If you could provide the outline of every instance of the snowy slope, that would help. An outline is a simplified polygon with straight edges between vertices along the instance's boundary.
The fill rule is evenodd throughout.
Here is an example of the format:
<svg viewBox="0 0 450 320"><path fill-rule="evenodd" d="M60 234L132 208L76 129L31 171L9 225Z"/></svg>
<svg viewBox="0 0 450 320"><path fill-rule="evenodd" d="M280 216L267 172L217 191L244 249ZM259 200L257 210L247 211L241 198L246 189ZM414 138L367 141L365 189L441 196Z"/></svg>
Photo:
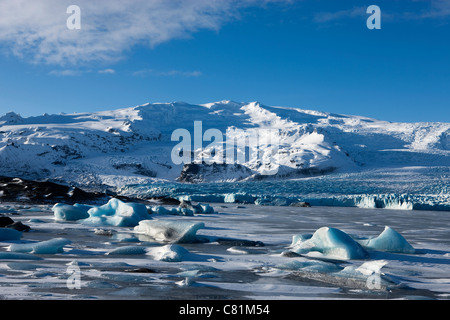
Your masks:
<svg viewBox="0 0 450 320"><path fill-rule="evenodd" d="M348 116L294 108L265 106L257 102L241 103L230 101L222 101L200 105L193 105L183 102L146 104L134 107L102 112L52 115L24 118L12 112L0 117L0 175L42 180L46 179L88 187L120 187L126 184L168 181L175 181L183 171L194 175L201 171L195 182L233 181L258 177L297 178L307 175L328 173L334 171L353 172L372 168L420 166L450 166L450 123L394 123L357 116ZM226 137L236 137L232 148L237 164L205 165L198 157L194 168L172 162L171 153L180 141L171 141L171 136L175 129L187 129L191 134L193 148L195 136L194 121L201 121L200 141L207 129L215 129L223 133L223 144L213 148L211 142L206 139L200 149L194 150L193 156L202 154L212 162L217 162L227 151ZM256 129L260 139L258 144L245 145L245 137Z"/></svg>

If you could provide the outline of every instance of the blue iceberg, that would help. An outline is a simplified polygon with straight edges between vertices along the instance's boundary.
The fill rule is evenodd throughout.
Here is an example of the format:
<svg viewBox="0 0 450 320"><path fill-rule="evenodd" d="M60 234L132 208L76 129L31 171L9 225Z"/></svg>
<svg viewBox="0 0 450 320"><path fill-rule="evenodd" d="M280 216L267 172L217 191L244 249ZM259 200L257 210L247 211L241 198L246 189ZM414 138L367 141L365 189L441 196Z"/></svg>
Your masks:
<svg viewBox="0 0 450 320"><path fill-rule="evenodd" d="M88 211L89 217L83 221L84 224L99 225L107 225L123 227L134 227L142 220L151 219L146 207L144 204L136 203L126 203L113 197L106 205L92 207Z"/></svg>
<svg viewBox="0 0 450 320"><path fill-rule="evenodd" d="M364 259L368 257L367 251L358 243L346 233L338 229L329 227L322 227L315 232L311 237L294 236L294 242L291 250L299 254L305 254L311 252L318 252L326 256L344 260L353 259Z"/></svg>
<svg viewBox="0 0 450 320"><path fill-rule="evenodd" d="M205 226L204 223L199 223L183 221L171 220L144 220L139 222L139 224L133 229L138 233L142 233L158 241L174 243L191 243L200 242L196 234L197 231Z"/></svg>
<svg viewBox="0 0 450 320"><path fill-rule="evenodd" d="M373 250L388 252L397 253L404 253L411 254L415 253L415 249L411 246L403 236L393 229L387 226L386 226L383 232L379 236L372 238L365 239L361 239L355 240L365 248Z"/></svg>
<svg viewBox="0 0 450 320"><path fill-rule="evenodd" d="M42 254L48 254L63 253L64 251L63 247L66 245L71 243L71 241L67 239L63 238L55 238L49 240L38 242L18 244L14 244L10 245L9 250L11 252L27 253Z"/></svg>
<svg viewBox="0 0 450 320"><path fill-rule="evenodd" d="M72 206L67 204L58 203L51 209L54 213L55 219L58 221L75 221L88 218L89 217L88 210L93 207L82 205L76 204Z"/></svg>

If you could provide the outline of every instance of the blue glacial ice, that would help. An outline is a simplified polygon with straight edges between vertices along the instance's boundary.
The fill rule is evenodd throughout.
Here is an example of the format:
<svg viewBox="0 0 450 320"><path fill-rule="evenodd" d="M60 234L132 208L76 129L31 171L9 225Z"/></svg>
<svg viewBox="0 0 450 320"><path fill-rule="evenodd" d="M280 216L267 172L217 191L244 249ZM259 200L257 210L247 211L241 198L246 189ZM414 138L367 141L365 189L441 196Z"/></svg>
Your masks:
<svg viewBox="0 0 450 320"><path fill-rule="evenodd" d="M210 205L201 203L196 204L192 204L188 201L181 200L179 207L174 207L169 209L163 206L159 205L150 207L150 211L152 214L167 215L175 215L190 216L194 216L194 214L211 214L215 212L214 208Z"/></svg>
<svg viewBox="0 0 450 320"><path fill-rule="evenodd" d="M450 169L446 167L436 167L430 168L414 167L412 168L390 168L349 173L337 173L316 177L307 177L303 179L250 181L217 183L202 183L200 189L197 184L169 183L157 183L127 186L121 189L124 195L137 195L144 198L163 198L167 197L182 200L215 203L252 203L257 205L276 206L288 206L305 201L312 206L328 206L393 209L400 210L425 210L450 211Z"/></svg>
<svg viewBox="0 0 450 320"><path fill-rule="evenodd" d="M146 254L147 252L145 247L141 246L123 246L112 250L113 251L108 252L107 255L137 255Z"/></svg>
<svg viewBox="0 0 450 320"><path fill-rule="evenodd" d="M123 227L134 227L142 220L147 219L151 219L146 207L144 204L136 203L126 203L118 199L114 198L109 200L107 204L100 206L94 206L87 211L90 216L82 221L83 224L96 225L107 225Z"/></svg>
<svg viewBox="0 0 450 320"><path fill-rule="evenodd" d="M182 261L183 256L189 253L189 251L183 247L179 245L175 244L169 244L161 247L149 248L147 250L147 255L152 256L153 259L161 261L170 262L178 262Z"/></svg>
<svg viewBox="0 0 450 320"><path fill-rule="evenodd" d="M143 220L134 228L135 232L144 234L158 241L174 243L192 243L199 242L198 236L196 234L198 230L205 227L204 223L198 223L179 220L158 220Z"/></svg>
<svg viewBox="0 0 450 320"><path fill-rule="evenodd" d="M151 213L155 214L164 215L177 215L192 216L194 215L194 211L187 208L171 208L169 209L163 206L158 205L160 206L154 206L150 208Z"/></svg>
<svg viewBox="0 0 450 320"><path fill-rule="evenodd" d="M26 253L43 254L49 254L64 253L64 246L71 243L71 241L67 239L63 238L55 238L49 240L37 242L27 243L17 243L9 245L9 251L12 252Z"/></svg>
<svg viewBox="0 0 450 320"><path fill-rule="evenodd" d="M11 252L0 252L0 260L4 259L5 260L42 260L42 258L34 255L32 254L25 253Z"/></svg>
<svg viewBox="0 0 450 320"><path fill-rule="evenodd" d="M58 203L53 206L52 211L54 212L55 220L60 221L75 221L88 218L89 217L88 210L92 208L92 206L81 205L79 204L71 205L60 203Z"/></svg>
<svg viewBox="0 0 450 320"><path fill-rule="evenodd" d="M315 232L310 238L307 238L302 241L298 236L294 238L295 242L292 247L292 251L293 251L299 254L305 254L311 252L318 252L324 255L338 259L342 259L346 260L351 259L364 259L368 257L367 251L351 237L344 232L338 229L329 227L322 227Z"/></svg>
<svg viewBox="0 0 450 320"><path fill-rule="evenodd" d="M415 253L415 249L411 246L403 236L393 229L387 226L386 226L383 232L379 236L371 238L365 239L356 239L356 241L364 247L368 249L396 253L404 253L411 254Z"/></svg>
<svg viewBox="0 0 450 320"><path fill-rule="evenodd" d="M351 236L344 232L335 228L323 227L319 229L313 234L297 234L292 237L292 242L290 246L290 250L299 254L307 254L311 252L318 252L325 256L343 260L354 259L364 259L370 256L368 251L382 251L386 252L411 254L415 253L415 249L411 246L403 236L390 227L386 226L384 230L379 236L375 237L366 238Z"/></svg>

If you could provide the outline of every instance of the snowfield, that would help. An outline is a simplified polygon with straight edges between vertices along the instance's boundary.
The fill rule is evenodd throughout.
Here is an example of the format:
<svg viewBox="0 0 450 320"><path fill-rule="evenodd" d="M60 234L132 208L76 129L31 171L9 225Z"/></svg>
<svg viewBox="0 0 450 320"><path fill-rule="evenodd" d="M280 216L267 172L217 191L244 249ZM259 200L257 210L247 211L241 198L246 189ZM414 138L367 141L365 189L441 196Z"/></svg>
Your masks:
<svg viewBox="0 0 450 320"><path fill-rule="evenodd" d="M202 166L203 173L190 178L197 182L218 182L270 177L270 169L277 173L274 177L295 178L332 172L357 172L375 168L432 167L450 165L450 123L394 123L361 117L332 114L295 108L265 106L257 102L247 103L223 101L201 105L193 105L181 102L173 103L155 103L111 111L77 114L46 115L26 118L12 112L0 117L0 175L34 179L38 180L47 179L86 187L115 188L126 185L166 181L175 182L182 172L183 164L174 164L170 154L180 141L171 141L172 133L178 129L185 129L192 134L192 160L201 165L200 153L212 163L224 158L227 148L236 153L235 159L238 163L227 163L221 166ZM210 128L223 133L223 144L214 149L210 138L205 135ZM258 145L245 145L244 135L259 129L260 139ZM227 134L237 140L230 148L225 143ZM194 132L194 124L201 121L201 133ZM277 148L270 144L271 139L278 144ZM270 163L265 162L270 154ZM200 145L193 140L200 139Z"/></svg>

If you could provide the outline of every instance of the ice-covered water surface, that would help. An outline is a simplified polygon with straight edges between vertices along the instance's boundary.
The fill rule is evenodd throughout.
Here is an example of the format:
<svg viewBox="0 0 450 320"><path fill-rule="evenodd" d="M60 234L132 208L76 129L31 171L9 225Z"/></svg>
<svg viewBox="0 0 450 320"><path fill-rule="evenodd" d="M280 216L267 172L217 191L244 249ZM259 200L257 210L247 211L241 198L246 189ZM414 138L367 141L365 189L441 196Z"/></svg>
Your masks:
<svg viewBox="0 0 450 320"><path fill-rule="evenodd" d="M213 204L215 213L184 215L153 213L150 220L134 227L105 224L94 225L76 221L59 221L51 206L34 206L29 208L16 204L0 204L1 213L30 226L32 230L23 233L20 238L2 239L0 243L0 296L6 299L270 299L292 299L427 298L448 299L450 295L450 236L448 229L450 214L446 212L324 207L259 206L251 204ZM191 236L181 241L176 235L188 232Z"/></svg>
<svg viewBox="0 0 450 320"><path fill-rule="evenodd" d="M272 180L268 176L266 180L256 181L219 183L185 184L169 183L145 185L132 185L124 188L120 191L126 195L138 195L142 197L170 197L187 200L232 203L253 203L259 205L298 205L304 201L314 206L329 206L400 209L409 210L441 210L450 211L450 167L415 167L375 169L354 173L337 173L321 176L290 180Z"/></svg>

